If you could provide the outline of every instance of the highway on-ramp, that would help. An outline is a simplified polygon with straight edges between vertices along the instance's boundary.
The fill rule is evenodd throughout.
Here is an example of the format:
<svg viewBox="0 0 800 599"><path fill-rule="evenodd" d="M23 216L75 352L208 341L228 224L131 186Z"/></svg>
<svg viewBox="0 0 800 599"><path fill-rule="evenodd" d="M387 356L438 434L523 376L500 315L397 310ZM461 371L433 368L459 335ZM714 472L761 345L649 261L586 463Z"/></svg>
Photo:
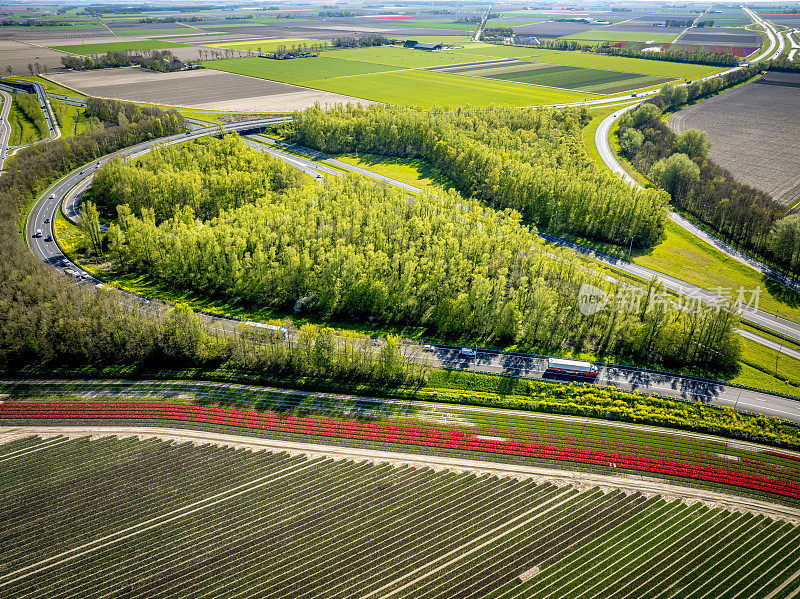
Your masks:
<svg viewBox="0 0 800 599"><path fill-rule="evenodd" d="M4 170L3 169L10 139L11 126L8 118L12 102L12 98L9 92L0 90L0 96L2 96L2 107L0 110L0 171Z"/></svg>
<svg viewBox="0 0 800 599"><path fill-rule="evenodd" d="M727 385L722 382L677 374L622 366L600 365L598 384L687 399L800 422L800 401L779 395ZM70 262L54 241L46 241L48 235L55 239L53 221L60 204L68 196L74 199L76 194L70 194L79 184L88 185L96 166L96 162L74 171L47 190L33 208L26 224L26 235L32 251L39 258L56 267L60 264L73 276L77 275L86 284L101 286L101 282ZM432 366L527 377L546 378L546 356L478 349L474 358L463 357L459 348L433 344L428 351L423 351L418 343L404 343L403 350ZM320 172L342 175L344 169L353 169L352 165L335 160L336 168L332 168L331 159L318 155L312 158L296 153L302 149L260 136L254 136L262 144L250 139L245 140L252 147L268 152L282 159L290 158L297 167L315 178ZM212 127L148 142L120 151L116 155L127 156L140 155L159 145L193 139L218 132L220 128ZM224 331L230 331L239 326L239 321L204 315L210 325ZM251 123L227 125L224 130L247 130L255 125ZM260 126L286 121L285 117L256 123ZM130 294L131 305L138 305L139 298ZM160 309L157 301L145 309ZM408 191L421 191L417 188L403 184ZM386 177L380 176L385 183L398 183ZM42 228L42 237L35 237L37 228ZM370 172L359 168L358 172L370 174Z"/></svg>

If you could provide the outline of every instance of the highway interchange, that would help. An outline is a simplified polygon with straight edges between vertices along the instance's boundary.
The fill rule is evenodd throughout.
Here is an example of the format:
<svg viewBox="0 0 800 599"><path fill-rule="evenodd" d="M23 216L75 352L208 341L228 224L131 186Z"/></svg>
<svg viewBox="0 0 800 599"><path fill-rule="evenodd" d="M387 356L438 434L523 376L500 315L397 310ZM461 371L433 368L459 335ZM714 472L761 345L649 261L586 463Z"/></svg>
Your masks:
<svg viewBox="0 0 800 599"><path fill-rule="evenodd" d="M687 376L601 364L597 384L684 398L800 422L800 401L777 395ZM62 252L55 238L54 218L63 201L68 217L77 218L76 198L90 184L97 162L77 169L54 184L43 193L29 214L25 226L26 241L34 254L47 263L70 273L85 284L103 286L102 282L72 263ZM541 378L546 370L545 357L478 349L476 358L464 359L458 349L435 344L430 352L420 352L419 344L407 344L403 349L423 358L433 365L492 373ZM340 175L353 172L402 188L411 193L420 193L418 188L302 148L292 147L264 136L246 136L245 141L249 146L284 160L317 180L325 175ZM708 301L714 301L716 294L617 258L592 253L593 257L631 275L645 279L657 276L668 289L694 293ZM126 158L141 155L158 145L175 143L220 133L220 126L204 127L195 125L195 129L187 133L151 141L115 153ZM751 311L746 316L747 320L800 342L800 325L760 311ZM227 125L222 128L225 132L238 131L243 133L287 121L289 117L274 118ZM747 337L773 348L778 345L787 355L800 358L800 353L752 333L745 333ZM216 328L230 330L238 326L237 321L207 316ZM765 26L771 44L762 56L772 56L775 47L782 48L780 35L770 33L770 28ZM610 168L624 178L628 175L617 162L606 160L601 143L597 143L601 155ZM586 248L542 234L547 241L569 246L581 252L590 253ZM607 146L608 132L613 124L610 117L601 124ZM606 104L632 99L625 96L602 100ZM638 105L632 104L610 115L616 115ZM135 305L141 299L129 295L131 303ZM42 229L42 236L36 236L36 229ZM6 116L8 103L4 102L3 106Z"/></svg>

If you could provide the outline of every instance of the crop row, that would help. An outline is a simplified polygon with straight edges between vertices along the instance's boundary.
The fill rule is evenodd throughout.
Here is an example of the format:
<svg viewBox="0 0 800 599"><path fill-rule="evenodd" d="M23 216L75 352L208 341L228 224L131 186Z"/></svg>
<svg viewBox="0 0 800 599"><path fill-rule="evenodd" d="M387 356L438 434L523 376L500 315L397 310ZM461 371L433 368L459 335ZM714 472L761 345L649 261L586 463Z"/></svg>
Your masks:
<svg viewBox="0 0 800 599"><path fill-rule="evenodd" d="M110 418L183 420L322 436L352 438L370 441L432 446L436 447L603 465L742 487L800 499L800 485L793 483L730 470L680 462L592 450L560 447L522 442L509 439L497 440L484 438L465 432L371 423L352 422L248 412L220 408L162 404L78 404L34 404L17 403L0 405L0 418Z"/></svg>
<svg viewBox="0 0 800 599"><path fill-rule="evenodd" d="M54 544L79 544L147 518L155 516L246 481L250 477L264 474L298 460L283 454L268 454L244 471L241 466L250 461L245 453L217 447L198 453L188 444L167 449L168 444L154 439L141 443L132 438L121 441L109 438L93 442L83 439L53 445L3 462L3 484L0 488L0 517L3 538L15 538L14 544L4 547L3 560L8 569L23 567L47 556ZM47 536L37 533L46 522ZM58 513L58 518L49 519L47 513Z"/></svg>
<svg viewBox="0 0 800 599"><path fill-rule="evenodd" d="M527 480L346 460L291 458L283 455L145 440L107 438L96 441L81 439L20 456L7 497L30 482L20 475L30 465L34 487L86 478L108 481L139 452L146 454L148 467L160 475L146 483L168 496L208 470L212 479L239 471L245 491L211 504L214 488L201 495L202 508L189 513L189 502L147 512L153 498L143 494L125 506L135 517L110 529L86 519L54 500L19 518L31 524L26 533L52 542L46 555L55 555L79 545L70 539L50 536L50 525L62 518L92 530L94 539L110 533L116 540L11 583L16 567L0 572L0 597L65 599L116 596L147 599L213 597L260 599L353 599L367 596L424 599L479 599L497 597L580 599L701 598L728 599L763 598L797 573L800 561L796 554L800 527L759 516L621 492L585 491ZM124 504L125 496L95 492L103 486L86 486L76 492L90 512L107 513L107 504ZM281 460L281 475L256 486L272 456ZM23 535L4 536L3 550L15 550ZM117 532L130 525L135 531L124 538ZM787 595L797 589L798 578L784 589ZM163 515L177 506L178 516L167 520ZM536 569L529 581L519 577Z"/></svg>

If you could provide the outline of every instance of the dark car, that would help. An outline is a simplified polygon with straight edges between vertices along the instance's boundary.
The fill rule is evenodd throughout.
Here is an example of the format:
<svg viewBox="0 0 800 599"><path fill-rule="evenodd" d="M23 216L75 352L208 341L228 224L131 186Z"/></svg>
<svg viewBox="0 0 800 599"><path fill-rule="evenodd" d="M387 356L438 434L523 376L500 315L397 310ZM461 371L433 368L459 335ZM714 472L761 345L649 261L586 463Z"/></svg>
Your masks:
<svg viewBox="0 0 800 599"><path fill-rule="evenodd" d="M45 242L50 242L52 241L52 237L51 235L47 235L44 239Z"/></svg>

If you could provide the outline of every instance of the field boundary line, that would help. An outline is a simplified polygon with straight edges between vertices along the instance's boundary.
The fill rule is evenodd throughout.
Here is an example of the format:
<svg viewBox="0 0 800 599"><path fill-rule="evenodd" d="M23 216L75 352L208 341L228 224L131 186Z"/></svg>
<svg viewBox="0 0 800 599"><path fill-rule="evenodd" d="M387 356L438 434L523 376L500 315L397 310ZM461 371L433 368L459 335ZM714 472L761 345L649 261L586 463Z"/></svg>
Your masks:
<svg viewBox="0 0 800 599"><path fill-rule="evenodd" d="M537 511L539 506L520 515L515 520L524 518L536 510L537 513L467 551L399 587L387 594L381 595L382 599L390 597L402 591L411 585L431 575L472 554L486 546L519 529L534 520L548 513L574 498L573 494L563 497L553 505L541 511ZM464 548L487 536L492 535L511 523L506 523L486 532L480 536L465 543L443 555L431 561L367 594L358 599L366 599L373 596L399 581L412 576L428 567L433 563L440 561L460 551Z"/></svg>
<svg viewBox="0 0 800 599"><path fill-rule="evenodd" d="M264 476L174 510L115 532L80 546L50 557L5 575L5 580L0 581L0 587L6 586L29 576L131 537L151 529L181 518L201 510L226 501L316 465L319 461L313 460L302 466L293 464Z"/></svg>
<svg viewBox="0 0 800 599"><path fill-rule="evenodd" d="M55 442L51 442L47 439L42 439L44 441L35 447L17 451L7 455L0 457L0 462L2 462L26 455L47 448L56 446L71 440L68 438L63 440Z"/></svg>

